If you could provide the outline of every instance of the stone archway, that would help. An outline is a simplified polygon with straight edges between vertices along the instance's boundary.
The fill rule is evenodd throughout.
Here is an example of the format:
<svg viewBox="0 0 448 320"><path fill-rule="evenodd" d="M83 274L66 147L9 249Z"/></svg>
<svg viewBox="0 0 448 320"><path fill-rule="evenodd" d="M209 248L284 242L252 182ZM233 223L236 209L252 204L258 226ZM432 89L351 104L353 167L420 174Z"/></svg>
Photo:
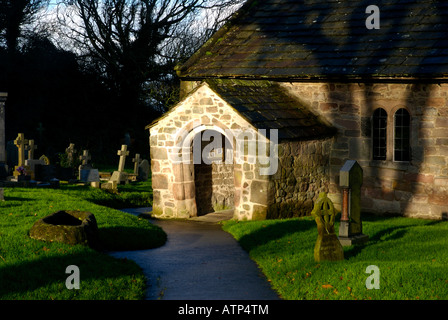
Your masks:
<svg viewBox="0 0 448 320"><path fill-rule="evenodd" d="M174 173L173 192L178 214L177 216L181 218L190 218L222 210L233 209L235 205L234 164L233 158L234 146L233 137L229 138L226 133L222 128L211 125L200 125L189 129L191 129L187 134L182 136L181 148L179 148L179 158L183 160L172 164ZM220 145L223 148L215 148L216 144Z"/></svg>

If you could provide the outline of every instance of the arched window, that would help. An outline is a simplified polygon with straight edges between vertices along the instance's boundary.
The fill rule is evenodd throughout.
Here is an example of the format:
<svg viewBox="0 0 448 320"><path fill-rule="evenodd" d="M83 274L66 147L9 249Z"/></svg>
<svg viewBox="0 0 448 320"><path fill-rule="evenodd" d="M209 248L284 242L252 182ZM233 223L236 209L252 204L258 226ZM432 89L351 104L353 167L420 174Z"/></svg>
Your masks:
<svg viewBox="0 0 448 320"><path fill-rule="evenodd" d="M397 110L394 116L394 161L410 161L410 114L406 109L402 108Z"/></svg>
<svg viewBox="0 0 448 320"><path fill-rule="evenodd" d="M387 146L387 113L384 109L380 108L374 111L372 121L372 125L373 133L372 131L373 145L373 160L386 160Z"/></svg>

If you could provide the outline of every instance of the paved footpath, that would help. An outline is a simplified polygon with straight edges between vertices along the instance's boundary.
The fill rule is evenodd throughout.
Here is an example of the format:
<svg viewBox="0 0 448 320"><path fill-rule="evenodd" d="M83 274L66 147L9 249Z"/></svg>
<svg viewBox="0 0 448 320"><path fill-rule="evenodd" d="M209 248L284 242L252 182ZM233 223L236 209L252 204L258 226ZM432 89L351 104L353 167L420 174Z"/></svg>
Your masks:
<svg viewBox="0 0 448 320"><path fill-rule="evenodd" d="M168 240L164 246L148 250L113 252L109 254L115 257L134 260L143 270L149 282L146 297L149 300L161 299L166 300L279 300L277 294L271 289L270 285L255 263L230 234L222 230L220 226L214 222L196 221L162 220L150 220L156 225L160 226L168 235ZM125 211L134 214L142 213L145 209Z"/></svg>

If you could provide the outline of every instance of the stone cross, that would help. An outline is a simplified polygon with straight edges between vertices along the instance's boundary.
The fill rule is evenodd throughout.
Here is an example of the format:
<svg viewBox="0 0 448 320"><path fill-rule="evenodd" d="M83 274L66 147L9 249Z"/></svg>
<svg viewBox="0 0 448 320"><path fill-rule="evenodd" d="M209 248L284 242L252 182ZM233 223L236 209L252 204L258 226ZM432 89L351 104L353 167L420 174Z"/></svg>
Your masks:
<svg viewBox="0 0 448 320"><path fill-rule="evenodd" d="M361 187L363 183L363 171L360 165L354 160L347 160L343 167L340 169L340 186L342 189L342 208L341 221L339 229L339 239L342 245L350 245L364 242L368 240L368 236L362 234L361 207Z"/></svg>
<svg viewBox="0 0 448 320"><path fill-rule="evenodd" d="M137 174L138 175L139 168L140 162L140 154L137 153L133 159L132 160L134 163L134 174Z"/></svg>
<svg viewBox="0 0 448 320"><path fill-rule="evenodd" d="M121 150L118 150L117 155L121 156L120 157L118 169L118 172L124 172L125 162L126 156L130 155L129 154L129 151L127 151L127 145L123 144L125 145L122 145Z"/></svg>
<svg viewBox="0 0 448 320"><path fill-rule="evenodd" d="M36 129L39 133L40 140L38 141L42 141L43 132L45 129L40 121L37 129L36 127Z"/></svg>
<svg viewBox="0 0 448 320"><path fill-rule="evenodd" d="M30 160L34 160L34 150L38 149L37 148L37 145L35 145L35 141L32 139L30 139L27 146L26 145L26 150L28 150L28 159Z"/></svg>
<svg viewBox="0 0 448 320"><path fill-rule="evenodd" d="M25 138L23 133L19 133L18 136L14 142L18 149L18 167L26 165L25 164L25 145L28 144L28 140L26 139Z"/></svg>
<svg viewBox="0 0 448 320"><path fill-rule="evenodd" d="M72 166L73 165L74 155L76 152L75 145L72 143L70 143L69 147L65 149L67 156L67 160L70 166Z"/></svg>
<svg viewBox="0 0 448 320"><path fill-rule="evenodd" d="M318 231L318 236L314 250L314 258L316 262L323 261L335 261L344 260L344 254L342 246L335 233L334 226L336 211L332 202L328 197L326 193L320 193L312 211L311 214L315 219Z"/></svg>
<svg viewBox="0 0 448 320"><path fill-rule="evenodd" d="M83 150L83 155L80 156L80 159L82 163L80 164L84 166L89 164L88 163L88 162L91 158L90 154L89 156L89 151L87 150Z"/></svg>

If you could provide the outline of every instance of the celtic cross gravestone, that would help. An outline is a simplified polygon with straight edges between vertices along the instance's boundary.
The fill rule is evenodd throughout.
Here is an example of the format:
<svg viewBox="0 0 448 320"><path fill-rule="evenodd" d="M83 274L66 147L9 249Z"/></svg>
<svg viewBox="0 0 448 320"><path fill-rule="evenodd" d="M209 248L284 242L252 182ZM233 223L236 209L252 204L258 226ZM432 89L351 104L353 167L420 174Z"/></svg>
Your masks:
<svg viewBox="0 0 448 320"><path fill-rule="evenodd" d="M316 262L323 261L337 261L345 259L342 246L335 233L334 226L336 212L332 202L325 193L320 193L312 211L311 214L315 219L317 225L318 235L314 250L314 258Z"/></svg>
<svg viewBox="0 0 448 320"><path fill-rule="evenodd" d="M27 138L26 140L23 133L19 133L17 138L14 140L14 144L17 146L18 150L18 167L26 165L25 164L25 147L28 143L28 142Z"/></svg>

